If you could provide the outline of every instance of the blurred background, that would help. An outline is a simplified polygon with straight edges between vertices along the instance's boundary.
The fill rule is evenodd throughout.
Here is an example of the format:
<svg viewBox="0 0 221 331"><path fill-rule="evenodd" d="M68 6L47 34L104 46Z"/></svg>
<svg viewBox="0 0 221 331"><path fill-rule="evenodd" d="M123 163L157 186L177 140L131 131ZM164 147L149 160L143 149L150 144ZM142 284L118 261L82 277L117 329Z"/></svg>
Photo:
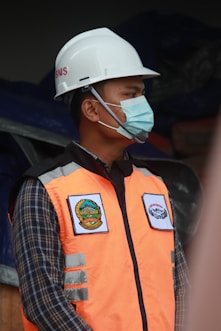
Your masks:
<svg viewBox="0 0 221 331"><path fill-rule="evenodd" d="M54 63L57 53L64 44L76 34L89 29L105 26L111 28L135 46L146 66L161 73L160 77L147 81L147 97L155 113L155 125L147 143L142 145L134 144L129 151L139 157L146 157L155 159L153 164L161 172L163 168L169 182L174 184L180 218L179 231L187 256L198 225L194 216L198 205L198 198L202 188L207 185L206 167L220 110L221 96L221 37L220 0L189 0L115 1L84 1L64 0L60 2L44 1L1 1L0 39L1 51L0 60L0 234L0 321L1 331L22 331L18 290L18 281L12 256L10 230L7 214L9 192L14 182L27 167L47 156L52 156L62 150L69 140L77 138L77 134L66 108L63 104L53 101L54 90Z"/></svg>
<svg viewBox="0 0 221 331"><path fill-rule="evenodd" d="M116 1L118 0L106 1L97 0L91 1L82 1L64 0L56 5L53 1L1 1L0 40L1 48L0 77L15 81L22 80L37 83L47 74L54 64L55 55L63 44L75 34L88 29L105 25L110 27L110 28L122 23L132 17L143 12L152 10L171 11L194 18L212 26L221 27L220 12L220 0L182 0L178 1L174 0L130 1Z"/></svg>

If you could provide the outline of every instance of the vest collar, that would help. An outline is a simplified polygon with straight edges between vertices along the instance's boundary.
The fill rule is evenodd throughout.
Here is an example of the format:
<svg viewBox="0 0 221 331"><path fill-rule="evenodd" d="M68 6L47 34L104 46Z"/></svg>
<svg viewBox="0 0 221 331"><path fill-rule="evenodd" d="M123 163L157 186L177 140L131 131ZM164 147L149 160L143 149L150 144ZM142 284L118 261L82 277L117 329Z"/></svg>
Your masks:
<svg viewBox="0 0 221 331"><path fill-rule="evenodd" d="M88 170L103 176L104 177L110 178L112 174L119 173L121 173L124 177L129 176L132 172L133 168L132 167L133 162L126 151L125 154L124 160L115 161L112 166L111 172L108 171L108 167L106 163L103 161L97 156L83 147L76 141L72 141L67 147L67 151L71 154L71 158L72 160Z"/></svg>

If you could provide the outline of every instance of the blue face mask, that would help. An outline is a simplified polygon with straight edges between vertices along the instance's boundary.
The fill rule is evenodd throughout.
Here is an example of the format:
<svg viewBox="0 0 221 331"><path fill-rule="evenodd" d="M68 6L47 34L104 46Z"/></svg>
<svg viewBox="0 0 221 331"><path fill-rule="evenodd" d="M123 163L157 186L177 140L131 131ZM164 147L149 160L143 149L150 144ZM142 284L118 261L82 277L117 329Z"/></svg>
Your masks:
<svg viewBox="0 0 221 331"><path fill-rule="evenodd" d="M144 96L140 96L135 98L120 101L120 105L113 104L107 103L104 104L114 106L121 107L123 111L126 116L126 122L117 121L120 126L117 128L108 125L100 121L98 122L101 124L115 130L122 135L130 139L134 139L142 144L148 138L148 133L152 130L154 123L154 115L152 110L148 102ZM112 111L108 111L112 115Z"/></svg>
<svg viewBox="0 0 221 331"><path fill-rule="evenodd" d="M114 130L130 139L133 139L140 143L144 143L148 136L148 133L152 130L154 123L154 115L152 110L148 102L144 96L141 96L134 98L121 101L119 105L107 103L103 100L99 94L92 85L88 85L83 88L82 92L90 91L96 98L95 102L100 102L103 106L108 112L116 121L120 126L117 128L113 127L101 121L97 122L103 125ZM126 122L121 122L115 114L110 108L107 104L114 106L121 107L126 116Z"/></svg>
<svg viewBox="0 0 221 331"><path fill-rule="evenodd" d="M115 131L131 139L135 137L143 141L147 140L148 134L152 130L154 123L154 115L152 110L149 104L144 96L140 96L138 97L121 101L120 104L122 109L126 116L126 122Z"/></svg>

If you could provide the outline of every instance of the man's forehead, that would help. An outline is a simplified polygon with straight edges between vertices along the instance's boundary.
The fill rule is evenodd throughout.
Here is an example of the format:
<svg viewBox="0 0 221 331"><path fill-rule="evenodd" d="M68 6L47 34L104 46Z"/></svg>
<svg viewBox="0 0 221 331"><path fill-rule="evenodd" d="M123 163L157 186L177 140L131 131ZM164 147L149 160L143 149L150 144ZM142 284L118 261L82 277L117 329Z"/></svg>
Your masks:
<svg viewBox="0 0 221 331"><path fill-rule="evenodd" d="M129 89L139 89L144 88L144 84L143 79L139 76L134 76L130 77L126 77L111 79L106 82L106 85L111 86L116 86L123 87Z"/></svg>

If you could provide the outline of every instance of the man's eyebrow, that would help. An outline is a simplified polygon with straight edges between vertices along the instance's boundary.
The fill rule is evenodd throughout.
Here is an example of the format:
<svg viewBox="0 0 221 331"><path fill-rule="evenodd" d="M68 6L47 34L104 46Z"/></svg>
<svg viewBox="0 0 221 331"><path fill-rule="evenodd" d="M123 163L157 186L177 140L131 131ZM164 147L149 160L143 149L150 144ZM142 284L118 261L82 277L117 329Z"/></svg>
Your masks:
<svg viewBox="0 0 221 331"><path fill-rule="evenodd" d="M132 85L134 86L130 85L129 86L125 86L125 89L132 90L136 92L143 92L144 94L145 90L145 87L141 86L143 87L136 86L138 85Z"/></svg>

